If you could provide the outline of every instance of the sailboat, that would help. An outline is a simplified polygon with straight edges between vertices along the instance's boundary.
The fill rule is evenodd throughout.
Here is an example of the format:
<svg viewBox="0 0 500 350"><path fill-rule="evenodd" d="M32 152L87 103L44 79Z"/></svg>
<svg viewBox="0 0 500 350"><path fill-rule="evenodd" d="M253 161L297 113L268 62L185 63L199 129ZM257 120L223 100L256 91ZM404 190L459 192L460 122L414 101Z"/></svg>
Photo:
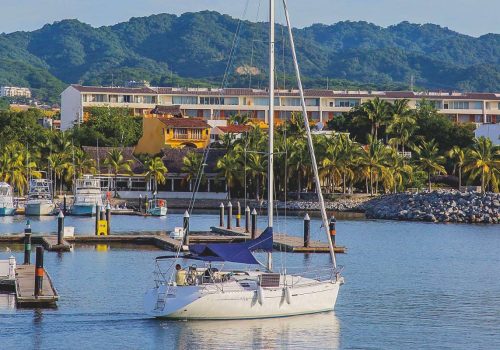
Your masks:
<svg viewBox="0 0 500 350"><path fill-rule="evenodd" d="M286 270L275 272L272 268L274 179L273 167L274 109L274 81L275 11L274 0L269 0L269 137L267 190L268 196L268 226L258 238L241 243L229 243L197 244L189 245L189 253L183 256L179 252L171 256L156 257L155 286L147 291L144 298L144 306L147 313L153 317L175 319L247 319L279 317L317 313L334 310L340 286L345 282L337 265L332 242L328 230L328 220L321 190L318 172L306 110L303 91L286 1L283 2L294 64L300 95L309 150L311 157L318 200L320 204L322 220L328 242L331 259L331 266L300 274L288 274ZM247 264L255 268L248 270L223 270L225 263ZM205 263L203 268L194 263L185 270L178 262L181 258ZM258 251L267 252L267 265L261 264L253 254ZM163 272L160 266L163 262L167 262L167 269ZM255 269L256 265L262 265L264 270ZM221 269L212 266L221 263Z"/></svg>
<svg viewBox="0 0 500 350"><path fill-rule="evenodd" d="M14 205L12 188L9 184L4 182L0 182L0 216L7 216L14 215L16 209Z"/></svg>

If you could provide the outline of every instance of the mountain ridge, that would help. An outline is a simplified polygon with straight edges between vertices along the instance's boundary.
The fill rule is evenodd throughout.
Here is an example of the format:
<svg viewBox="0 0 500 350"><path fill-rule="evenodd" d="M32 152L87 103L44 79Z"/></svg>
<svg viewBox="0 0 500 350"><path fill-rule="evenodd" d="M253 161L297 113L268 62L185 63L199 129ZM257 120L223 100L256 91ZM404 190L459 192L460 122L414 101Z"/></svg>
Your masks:
<svg viewBox="0 0 500 350"><path fill-rule="evenodd" d="M34 88L36 94L54 100L64 85L75 83L104 85L111 84L123 84L129 80L149 80L156 84L188 81L220 85L226 70L235 32L239 26L239 35L230 66L228 84L249 86L251 78L238 74L243 66L255 67L260 73L251 79L253 84L264 84L267 64L267 25L263 22L242 21L213 11L200 11L180 15L160 14L144 17L134 17L127 21L108 26L94 27L75 19L58 21L33 31L21 31L0 35L0 62L19 62L18 67L9 63L9 69L0 66L0 84L25 85ZM416 85L425 89L443 89L469 91L500 91L500 35L492 33L474 37L433 24L416 24L405 22L385 27L362 21L343 21L331 25L317 24L294 30L298 57L307 87L317 87L329 78L334 86L353 85L403 88L409 85L412 76ZM281 51L290 48L281 26L277 24L277 75L283 77L283 71L289 77L293 71L290 55L286 55L284 66ZM36 75L44 75L48 83L39 94L41 76Z"/></svg>

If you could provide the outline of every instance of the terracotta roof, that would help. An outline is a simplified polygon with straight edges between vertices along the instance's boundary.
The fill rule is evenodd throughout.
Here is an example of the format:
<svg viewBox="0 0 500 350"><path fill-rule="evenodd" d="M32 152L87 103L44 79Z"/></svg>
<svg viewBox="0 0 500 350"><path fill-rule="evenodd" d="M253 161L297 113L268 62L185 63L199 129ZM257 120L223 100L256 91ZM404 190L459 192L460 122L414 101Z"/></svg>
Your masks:
<svg viewBox="0 0 500 350"><path fill-rule="evenodd" d="M183 128L207 128L211 127L207 124L207 122L202 119L196 118L172 117L174 118L157 118L168 127Z"/></svg>
<svg viewBox="0 0 500 350"><path fill-rule="evenodd" d="M230 124L226 126L219 126L218 129L225 133L232 133L230 134L237 133L243 133L248 131L252 128L248 125L240 125Z"/></svg>
<svg viewBox="0 0 500 350"><path fill-rule="evenodd" d="M171 105L167 106L163 105L157 105L152 111L151 109L151 114L156 114L181 116L182 112L180 108L180 105Z"/></svg>
<svg viewBox="0 0 500 350"><path fill-rule="evenodd" d="M92 146L82 146L83 151L89 155L89 157L95 160L97 166L97 160L99 157L100 173L109 173L108 166L104 164L104 160L107 158L109 153L115 147L99 147L99 148ZM132 160L133 162L131 166L132 170L135 174L143 173L144 167L142 163L133 155L134 147L125 147L120 149L122 150L122 154L125 160Z"/></svg>
<svg viewBox="0 0 500 350"><path fill-rule="evenodd" d="M72 84L71 86L81 92L110 93L118 93L141 94L152 94L156 95L157 92L147 87L134 88L116 87L106 87L88 86L84 86Z"/></svg>
<svg viewBox="0 0 500 350"><path fill-rule="evenodd" d="M167 148L162 150L164 154L162 159L170 174L171 173L182 173L183 163L183 158L186 156L188 152L193 152L204 155L204 149L178 148ZM220 172L216 167L217 160L224 155L226 151L222 149L212 149L209 150L206 162L205 173L212 174Z"/></svg>

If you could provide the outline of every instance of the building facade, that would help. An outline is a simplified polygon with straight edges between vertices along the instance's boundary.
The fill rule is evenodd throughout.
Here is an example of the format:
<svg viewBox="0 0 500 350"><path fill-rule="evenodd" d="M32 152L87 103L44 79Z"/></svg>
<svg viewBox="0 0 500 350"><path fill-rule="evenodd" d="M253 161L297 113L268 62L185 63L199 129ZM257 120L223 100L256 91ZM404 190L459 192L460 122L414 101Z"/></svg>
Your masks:
<svg viewBox="0 0 500 350"><path fill-rule="evenodd" d="M62 131L84 121L86 110L92 107L117 107L128 108L136 115L149 115L156 105L169 106L178 105L184 115L209 120L227 119L233 114L247 114L251 119L268 122L268 96L267 90L230 88L225 89L197 88L142 87L137 88L96 87L71 85L61 94L61 109ZM466 93L365 91L340 91L315 89L305 91L305 100L310 121L325 122L344 112L348 112L354 107L377 97L390 102L400 99L407 98L412 108L416 108L423 98L434 104L438 111L457 123L495 124L500 122L500 93ZM292 112L301 112L299 90L276 90L275 105L275 120L278 121L289 118Z"/></svg>
<svg viewBox="0 0 500 350"><path fill-rule="evenodd" d="M31 90L28 88L21 87L5 86L1 86L0 89L0 97L14 97L31 98Z"/></svg>

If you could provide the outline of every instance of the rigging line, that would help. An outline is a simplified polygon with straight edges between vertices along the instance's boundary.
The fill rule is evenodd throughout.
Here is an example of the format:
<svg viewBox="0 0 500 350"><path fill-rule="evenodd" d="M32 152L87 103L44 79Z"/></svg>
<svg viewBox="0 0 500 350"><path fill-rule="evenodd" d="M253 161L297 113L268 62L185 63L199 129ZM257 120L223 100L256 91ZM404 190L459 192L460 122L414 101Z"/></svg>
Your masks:
<svg viewBox="0 0 500 350"><path fill-rule="evenodd" d="M239 35L242 23L244 18L245 18L249 3L249 0L247 0L245 4L244 10L241 18L239 18L237 28L234 34L231 48L226 66L223 78L221 85L221 89L225 88L227 78L232 62L237 45L239 41Z"/></svg>
<svg viewBox="0 0 500 350"><path fill-rule="evenodd" d="M251 88L252 80L252 74L251 70L253 67L253 66L254 46L256 41L255 38L257 30L254 30L252 34L252 39L251 56L250 60L249 79L249 89ZM259 0L257 10L256 18L255 23L258 23L258 19L260 11L261 1L262 0Z"/></svg>

